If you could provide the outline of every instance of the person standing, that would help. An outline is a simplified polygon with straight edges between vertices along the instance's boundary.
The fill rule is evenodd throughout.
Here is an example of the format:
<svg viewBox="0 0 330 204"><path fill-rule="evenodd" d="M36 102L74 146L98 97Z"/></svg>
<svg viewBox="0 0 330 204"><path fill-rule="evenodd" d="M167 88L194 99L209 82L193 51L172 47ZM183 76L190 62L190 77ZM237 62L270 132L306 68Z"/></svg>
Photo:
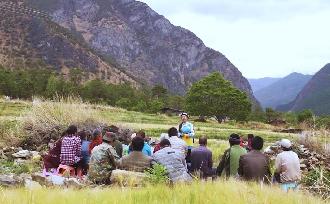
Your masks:
<svg viewBox="0 0 330 204"><path fill-rule="evenodd" d="M252 137L251 146L251 150L250 152L246 154L241 156L239 162L239 163L238 173L241 179L248 181L260 181L266 183L271 183L271 179L270 164L268 157L261 152L261 151L263 147L264 141L261 137L257 136L253 138Z"/></svg>
<svg viewBox="0 0 330 204"><path fill-rule="evenodd" d="M298 182L299 182L301 178L300 163L298 155L294 152L292 150L292 144L290 140L286 139L282 139L280 142L280 145L283 151L283 152L277 155L275 162L275 177L280 183L281 189L287 192L290 190L297 190L298 188Z"/></svg>
<svg viewBox="0 0 330 204"><path fill-rule="evenodd" d="M247 153L246 149L242 148L240 145L240 136L237 134L231 134L229 138L230 148L225 151L219 164L216 171L218 176L222 176L221 175L224 169L225 171L225 175L228 179L228 177L233 177L237 176L238 166L239 168L239 162L240 156L245 154Z"/></svg>
<svg viewBox="0 0 330 204"><path fill-rule="evenodd" d="M206 137L202 137L200 138L199 139L199 147L193 149L191 155L191 167L190 172L195 173L199 172L201 178L205 179L208 177L214 177L215 175L215 171L213 170L213 166L212 153L207 147L207 139Z"/></svg>
<svg viewBox="0 0 330 204"><path fill-rule="evenodd" d="M110 184L110 179L112 171L112 170L116 169L117 159L118 161L119 157L116 152L113 146L112 145L116 138L116 134L109 132L108 132L103 136L102 141L103 139L102 144L99 145L93 148L90 159L90 162L88 175L88 179L97 184Z"/></svg>
<svg viewBox="0 0 330 204"><path fill-rule="evenodd" d="M182 113L180 114L181 120L181 122L179 126L179 137L180 137L186 142L187 146L188 150L187 148L186 160L188 164L190 164L191 158L190 159L191 153L191 151L193 146L195 134L194 127L192 123L188 122L189 118L189 115L186 113Z"/></svg>

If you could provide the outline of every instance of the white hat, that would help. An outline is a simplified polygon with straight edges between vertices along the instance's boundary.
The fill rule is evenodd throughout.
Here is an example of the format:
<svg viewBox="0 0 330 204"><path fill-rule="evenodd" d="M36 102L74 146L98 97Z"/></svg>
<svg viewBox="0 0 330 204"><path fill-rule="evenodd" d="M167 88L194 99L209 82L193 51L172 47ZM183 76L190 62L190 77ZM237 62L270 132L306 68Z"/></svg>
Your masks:
<svg viewBox="0 0 330 204"><path fill-rule="evenodd" d="M135 138L137 134L135 133L134 132L131 136L131 139Z"/></svg>
<svg viewBox="0 0 330 204"><path fill-rule="evenodd" d="M166 133L161 133L159 140L160 141L164 140L165 139L169 139L169 135Z"/></svg>
<svg viewBox="0 0 330 204"><path fill-rule="evenodd" d="M282 139L279 144L283 147L286 148L290 148L292 145L291 141L287 139Z"/></svg>

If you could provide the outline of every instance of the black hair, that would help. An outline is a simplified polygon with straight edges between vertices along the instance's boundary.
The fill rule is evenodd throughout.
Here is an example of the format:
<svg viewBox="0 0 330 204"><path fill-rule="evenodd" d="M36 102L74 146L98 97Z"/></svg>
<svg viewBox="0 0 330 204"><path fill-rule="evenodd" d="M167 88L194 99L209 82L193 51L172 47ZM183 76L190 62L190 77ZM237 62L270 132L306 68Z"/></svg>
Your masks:
<svg viewBox="0 0 330 204"><path fill-rule="evenodd" d="M252 134L248 134L248 139L253 139L254 137L254 135Z"/></svg>
<svg viewBox="0 0 330 204"><path fill-rule="evenodd" d="M146 135L144 131L142 130L141 130L137 132L136 135L137 136L142 138L145 139Z"/></svg>
<svg viewBox="0 0 330 204"><path fill-rule="evenodd" d="M77 126L73 125L70 125L67 130L66 132L68 135L72 135L77 133Z"/></svg>
<svg viewBox="0 0 330 204"><path fill-rule="evenodd" d="M264 142L263 138L259 137L260 136L255 136L252 140L252 141L251 145L252 149L257 150L261 150L263 147Z"/></svg>
<svg viewBox="0 0 330 204"><path fill-rule="evenodd" d="M169 129L168 132L169 137L176 136L178 136L178 130L174 127L173 127Z"/></svg>
<svg viewBox="0 0 330 204"><path fill-rule="evenodd" d="M206 146L207 144L207 137L206 137L202 136L204 137L199 138L199 144L203 146Z"/></svg>
<svg viewBox="0 0 330 204"><path fill-rule="evenodd" d="M282 147L282 150L285 151L292 151L292 147L286 148L287 147Z"/></svg>
<svg viewBox="0 0 330 204"><path fill-rule="evenodd" d="M230 146L237 145L239 145L241 141L240 140L240 136L237 134L234 133L230 135L229 140Z"/></svg>
<svg viewBox="0 0 330 204"><path fill-rule="evenodd" d="M87 140L87 135L86 131L80 131L79 133L78 131L78 136L79 136L81 140Z"/></svg>
<svg viewBox="0 0 330 204"><path fill-rule="evenodd" d="M171 146L170 141L168 139L164 139L158 144L160 144L160 148L161 146L162 148L166 146Z"/></svg>
<svg viewBox="0 0 330 204"><path fill-rule="evenodd" d="M144 139L141 137L135 137L132 139L132 143L131 146L133 151L142 151L142 150L144 146Z"/></svg>

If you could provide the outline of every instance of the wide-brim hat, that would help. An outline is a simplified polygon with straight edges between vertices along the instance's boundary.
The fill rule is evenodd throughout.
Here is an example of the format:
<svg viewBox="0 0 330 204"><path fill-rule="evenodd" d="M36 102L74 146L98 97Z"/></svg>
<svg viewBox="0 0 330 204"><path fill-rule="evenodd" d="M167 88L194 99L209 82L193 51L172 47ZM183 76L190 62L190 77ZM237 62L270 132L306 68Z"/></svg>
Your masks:
<svg viewBox="0 0 330 204"><path fill-rule="evenodd" d="M185 116L188 118L190 117L188 113L184 112L183 111L180 115L180 117Z"/></svg>

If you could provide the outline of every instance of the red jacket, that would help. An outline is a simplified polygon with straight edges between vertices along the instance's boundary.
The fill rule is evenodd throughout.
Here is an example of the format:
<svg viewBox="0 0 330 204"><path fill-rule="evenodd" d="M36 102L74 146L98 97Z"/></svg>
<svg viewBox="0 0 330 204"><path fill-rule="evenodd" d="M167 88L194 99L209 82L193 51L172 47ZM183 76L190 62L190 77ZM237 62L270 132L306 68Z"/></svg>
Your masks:
<svg viewBox="0 0 330 204"><path fill-rule="evenodd" d="M94 147L99 145L102 144L102 137L101 136L97 137L95 140L91 141L90 145L89 143L89 152L91 155L91 152Z"/></svg>

